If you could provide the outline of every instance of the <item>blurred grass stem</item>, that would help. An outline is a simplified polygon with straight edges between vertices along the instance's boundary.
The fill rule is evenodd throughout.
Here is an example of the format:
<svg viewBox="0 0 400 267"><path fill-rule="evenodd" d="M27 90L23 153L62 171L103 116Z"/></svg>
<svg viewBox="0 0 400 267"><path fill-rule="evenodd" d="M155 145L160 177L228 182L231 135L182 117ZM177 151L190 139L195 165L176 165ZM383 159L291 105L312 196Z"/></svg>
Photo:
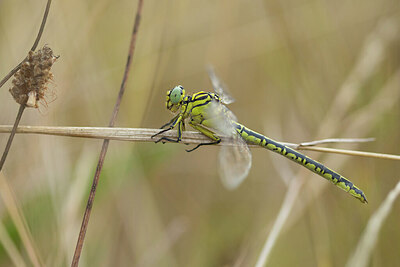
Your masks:
<svg viewBox="0 0 400 267"><path fill-rule="evenodd" d="M384 59L387 45L391 43L396 39L398 29L395 18L385 18L380 21L375 29L366 38L353 68L341 86L331 104L332 105L322 121L317 134L317 138L331 135L336 133L332 129L339 129L340 124L355 101L360 90L369 77L373 74ZM268 264L268 260L273 247L276 243L277 237L280 233L287 222L293 223L294 219L288 220L289 216L283 216L283 214L291 213L293 217L303 212L310 202L310 198L302 201L298 200L301 187L305 183L306 175L304 171L300 171L296 178L300 181L296 183L298 190L293 190L296 196L290 196L290 199L297 199L287 204L286 199L289 198L288 194L291 194L289 190L286 192L285 200L282 205L273 226L279 225L271 231L266 240L258 259L258 266L264 266ZM362 128L358 126L358 131L360 135L367 133L366 127ZM370 110L363 110L368 116L369 121L371 121ZM321 187L327 185L327 183L323 183L317 192L322 192ZM381 108L389 109L391 105L386 105ZM292 213L295 203L299 206ZM394 95L389 99L393 100L396 99ZM388 91L393 87L388 86ZM394 76L395 81L398 76ZM393 85L390 81L388 85ZM378 116L375 111L374 116ZM372 123L368 123L369 128ZM381 91L386 92L385 88ZM311 188L316 189L315 185ZM281 220L282 216L286 219ZM280 224L276 224L279 220Z"/></svg>
<svg viewBox="0 0 400 267"><path fill-rule="evenodd" d="M384 222L390 213L392 209L394 201L395 201L400 193L400 180L393 190L389 192L389 193L384 201L375 213L371 217L369 220L365 230L352 256L348 261L346 266L351 267L364 267L369 266L369 259L373 254L373 250L377 242L379 232Z"/></svg>
<svg viewBox="0 0 400 267"><path fill-rule="evenodd" d="M72 261L71 266L78 266L81 253L89 220L99 179L102 168L107 151L110 139L105 139L103 143L98 162L87 204L84 215L76 247ZM139 29L143 0L139 0L134 24L132 33L128 55L125 69L119 92L114 108L109 125L111 127L113 127L115 123L116 117L118 113L124 92L126 87L126 83L129 76L132 59L135 48L137 36L138 29Z"/></svg>
<svg viewBox="0 0 400 267"><path fill-rule="evenodd" d="M8 182L7 177L5 177L3 173L0 173L0 194L6 209L10 216L14 224L21 239L23 245L31 262L32 266L38 267L43 265L42 261L35 247L32 235L30 231L23 212L19 206L13 191ZM13 258L18 259L14 256Z"/></svg>

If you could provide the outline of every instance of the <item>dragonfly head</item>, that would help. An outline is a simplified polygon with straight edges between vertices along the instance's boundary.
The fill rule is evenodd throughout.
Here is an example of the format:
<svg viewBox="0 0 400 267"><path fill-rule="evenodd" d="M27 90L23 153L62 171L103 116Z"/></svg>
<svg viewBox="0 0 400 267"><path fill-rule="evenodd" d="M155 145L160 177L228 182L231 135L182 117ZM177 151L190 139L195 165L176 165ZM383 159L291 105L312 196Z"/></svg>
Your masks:
<svg viewBox="0 0 400 267"><path fill-rule="evenodd" d="M180 108L181 103L185 95L185 92L184 88L180 85L172 89L167 92L166 102L166 106L170 111L174 113L178 111Z"/></svg>

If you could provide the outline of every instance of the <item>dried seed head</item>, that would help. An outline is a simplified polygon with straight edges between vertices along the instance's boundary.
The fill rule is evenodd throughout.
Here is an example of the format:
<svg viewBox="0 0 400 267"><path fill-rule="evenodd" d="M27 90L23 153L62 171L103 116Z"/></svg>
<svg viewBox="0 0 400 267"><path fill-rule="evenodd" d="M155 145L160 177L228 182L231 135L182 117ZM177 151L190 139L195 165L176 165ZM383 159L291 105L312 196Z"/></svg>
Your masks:
<svg viewBox="0 0 400 267"><path fill-rule="evenodd" d="M44 100L48 88L47 86L48 82L52 80L53 76L50 69L58 57L54 56L53 51L46 44L43 48L35 52L31 51L28 54L26 61L22 64L20 69L15 74L12 82L13 86L9 91L17 103L29 107L38 108L38 103L40 100Z"/></svg>

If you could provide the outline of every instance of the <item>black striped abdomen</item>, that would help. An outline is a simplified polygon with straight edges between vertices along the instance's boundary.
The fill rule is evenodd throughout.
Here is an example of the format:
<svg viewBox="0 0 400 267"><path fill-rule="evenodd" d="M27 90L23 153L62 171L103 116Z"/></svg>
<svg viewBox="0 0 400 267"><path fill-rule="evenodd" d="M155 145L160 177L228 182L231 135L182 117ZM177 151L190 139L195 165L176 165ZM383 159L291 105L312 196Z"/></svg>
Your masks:
<svg viewBox="0 0 400 267"><path fill-rule="evenodd" d="M301 165L315 173L330 181L345 191L348 192L365 204L367 200L362 190L358 188L350 181L338 173L332 170L320 163L293 149L271 139L263 135L253 131L242 125L236 122L233 122L239 135L247 142L252 144L259 145L280 154L293 161Z"/></svg>

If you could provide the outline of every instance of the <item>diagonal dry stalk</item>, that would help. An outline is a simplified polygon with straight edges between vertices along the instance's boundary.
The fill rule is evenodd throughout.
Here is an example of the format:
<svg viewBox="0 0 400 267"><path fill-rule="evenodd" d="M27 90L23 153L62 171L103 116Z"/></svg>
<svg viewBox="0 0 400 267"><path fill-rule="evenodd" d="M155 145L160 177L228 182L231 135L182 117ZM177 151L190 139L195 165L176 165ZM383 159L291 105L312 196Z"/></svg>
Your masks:
<svg viewBox="0 0 400 267"><path fill-rule="evenodd" d="M1 171L3 167L9 151L11 147L11 145L20 121L24 110L25 109L25 105L20 105L20 107L18 111L17 116L15 120L14 124L9 137L6 144L4 151L0 160L0 171Z"/></svg>
<svg viewBox="0 0 400 267"><path fill-rule="evenodd" d="M12 143L15 133L16 130L20 121L25 108L25 104L21 104L15 121L13 130L10 135L0 161L0 171L1 171L3 167ZM51 4L51 0L48 0L46 6L45 12L44 13L39 31L30 51L35 51L41 38L47 19ZM29 58L27 56L22 62L18 64L15 68L0 81L0 89L4 84L4 83L8 81L8 79L14 75L21 67L24 62Z"/></svg>
<svg viewBox="0 0 400 267"><path fill-rule="evenodd" d="M39 266L43 265L38 254L34 248L31 234L22 213L18 210L15 199L12 197L11 190L6 179L0 172L2 183L2 189L1 195L6 204L8 210L11 216L13 221L17 228L27 252L33 266ZM0 161L0 171L2 170L13 140L17 128L26 105L21 104L12 130L9 137ZM4 232L2 235L2 242L8 252L14 263L20 266L24 266L24 263L21 257L19 257L14 248L7 240ZM46 6L39 31L30 51L34 51L37 47L42 35L47 19L51 4L51 0L48 0ZM21 62L0 81L0 88L19 70L25 61L29 58L27 57Z"/></svg>
<svg viewBox="0 0 400 267"><path fill-rule="evenodd" d="M373 249L376 245L378 238L379 231L381 230L383 224L390 213L392 209L394 202L400 194L400 180L393 190L389 192L386 198L377 210L370 218L366 227L352 256L348 261L346 265L348 267L364 267L368 266L370 258L373 253Z"/></svg>
<svg viewBox="0 0 400 267"><path fill-rule="evenodd" d="M45 11L41 24L38 34L30 51L35 51L41 38L47 19L50 8L51 2L51 0L48 0L47 2ZM24 63L26 60L26 58L23 60L12 70L0 81L0 88L19 70L23 62Z"/></svg>
<svg viewBox="0 0 400 267"><path fill-rule="evenodd" d="M12 190L6 178L3 173L0 173L0 194L4 204L13 221L15 225L18 230L19 235L25 248L32 265L35 266L43 266L43 262L40 257L34 244L32 236L22 211L21 210L16 199Z"/></svg>
<svg viewBox="0 0 400 267"><path fill-rule="evenodd" d="M357 135L362 136L368 133L381 116L398 104L400 97L400 69L399 69L393 73L386 83L380 90L378 94L370 103L351 116L349 116L345 124L350 126L341 133L344 135L352 135L356 133ZM296 212L290 221L289 226L300 216L311 202L312 198L307 198L302 201L300 206L296 208ZM323 183L314 186L318 195L321 194L328 184ZM343 164L346 160L343 158L337 158L335 162ZM373 118L370 114L374 114ZM328 156L328 160L330 160Z"/></svg>
<svg viewBox="0 0 400 267"><path fill-rule="evenodd" d="M16 245L7 231L6 227L1 221L0 223L0 242L2 245L6 253L10 258L10 259L14 265L14 266L18 266L25 267L26 265L23 259L22 255L18 250Z"/></svg>
<svg viewBox="0 0 400 267"><path fill-rule="evenodd" d="M340 123L344 118L346 113L354 102L359 91L362 85L373 73L384 59L386 46L392 42L396 38L397 26L395 19L389 18L381 21L374 31L368 36L360 53L357 61L353 69L346 80L341 87L333 102L332 100L331 108L327 113L322 121L322 123L316 138L329 136L335 134L334 130L339 128ZM298 216L306 209L307 205L311 202L309 198L304 201L298 201L300 190L302 186L306 181L306 177L305 172L301 171L290 183L289 188L296 187L296 189L288 190L286 194L285 199L275 220L272 228L265 242L257 261L256 267L266 266L269 256L278 238L290 215L293 217L293 213ZM321 192L321 187L325 186L329 183L325 183L312 186L316 191ZM392 89L395 83L391 81L387 84L388 90ZM359 127L357 132L365 134L367 130L365 127L362 131ZM300 206L293 212L295 203ZM388 109L392 105L388 105L383 108ZM395 74L393 80L397 80ZM291 219L292 224L295 220ZM373 116L379 116L377 113ZM352 129L358 129L353 126ZM348 130L347 134L352 131ZM395 100L392 96L391 100Z"/></svg>
<svg viewBox="0 0 400 267"><path fill-rule="evenodd" d="M91 189L88 200L83 219L78 239L71 266L78 266L80 257L87 228L93 204L97 186L107 150L109 145L110 139L105 139L103 143L99 158ZM139 28L143 3L143 0L139 0L138 3L135 20L131 37L130 45L125 69L119 92L115 106L110 120L109 127L114 127L115 122L126 86L126 83L129 76L132 59L136 44L137 34Z"/></svg>

